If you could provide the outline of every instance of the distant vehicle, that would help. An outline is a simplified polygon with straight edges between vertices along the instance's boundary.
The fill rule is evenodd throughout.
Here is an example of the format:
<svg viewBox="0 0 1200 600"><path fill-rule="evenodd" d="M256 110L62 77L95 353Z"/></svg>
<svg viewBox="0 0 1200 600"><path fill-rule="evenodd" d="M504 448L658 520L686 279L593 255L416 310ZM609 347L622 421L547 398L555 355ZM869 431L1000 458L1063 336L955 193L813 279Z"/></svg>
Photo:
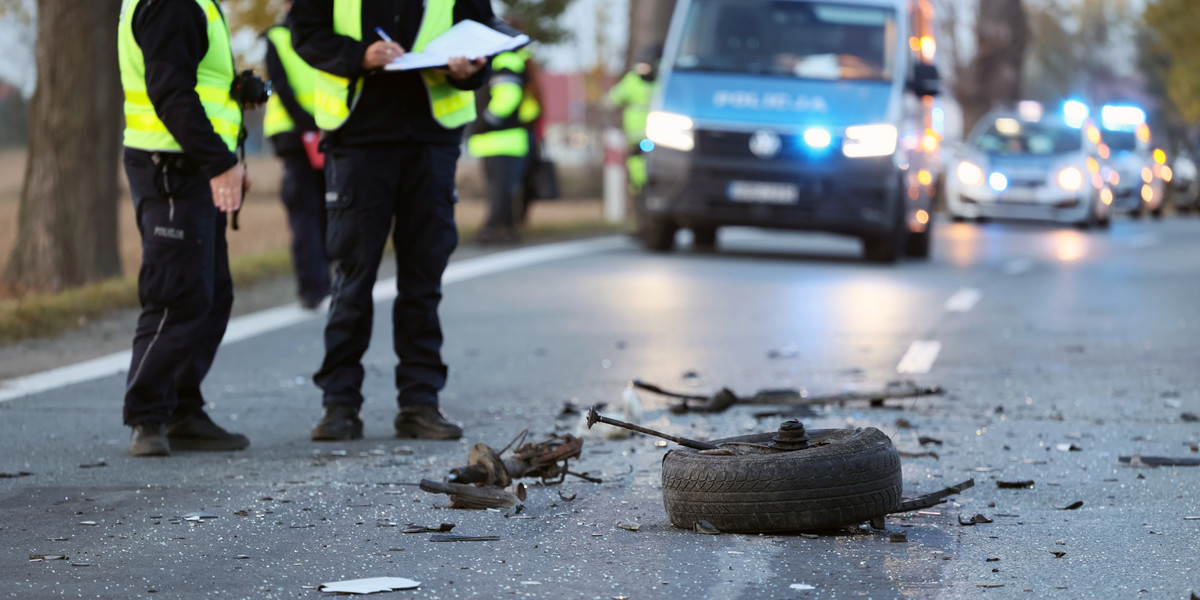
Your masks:
<svg viewBox="0 0 1200 600"><path fill-rule="evenodd" d="M1151 133L1143 108L1127 105L1108 105L1102 107L1098 132L1100 141L1099 153L1104 165L1108 170L1114 196L1113 210L1127 213L1136 219L1147 211L1156 218L1162 215L1166 186L1165 176L1170 171L1162 169L1166 164L1166 156L1164 151L1153 146Z"/></svg>
<svg viewBox="0 0 1200 600"><path fill-rule="evenodd" d="M933 184L940 175L940 123L933 97L938 93L933 16L930 0L679 0L672 20L657 92L647 124L648 182L637 204L640 236L647 248L660 251L672 249L678 228L691 228L697 247L715 247L718 227L733 225L830 232L861 238L867 260L892 263L902 255L929 256Z"/></svg>
<svg viewBox="0 0 1200 600"><path fill-rule="evenodd" d="M1180 153L1172 163L1171 172L1172 176L1170 184L1172 204L1179 213L1187 213L1193 210L1200 210L1200 171L1189 153Z"/></svg>
<svg viewBox="0 0 1200 600"><path fill-rule="evenodd" d="M1088 139L1087 131L1091 128L1086 105L1074 102L1066 104L1063 115L1047 113L1039 103L1022 102L1018 109L993 111L979 121L946 179L946 207L955 220L988 218L1034 220L1076 225L1081 228L1106 227L1111 223L1112 192L1103 178L1098 144Z"/></svg>

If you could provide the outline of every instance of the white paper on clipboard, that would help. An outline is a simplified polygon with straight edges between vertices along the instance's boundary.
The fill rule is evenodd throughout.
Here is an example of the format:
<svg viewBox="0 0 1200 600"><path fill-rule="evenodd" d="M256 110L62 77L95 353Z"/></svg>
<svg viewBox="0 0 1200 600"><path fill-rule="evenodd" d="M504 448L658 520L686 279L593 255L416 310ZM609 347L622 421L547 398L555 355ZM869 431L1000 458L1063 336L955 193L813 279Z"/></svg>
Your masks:
<svg viewBox="0 0 1200 600"><path fill-rule="evenodd" d="M503 52L516 49L528 44L531 40L527 35L510 36L472 20L464 20L459 22L433 40L421 52L410 52L386 65L383 69L391 71L407 70L446 66L450 57L463 56L469 59L494 56Z"/></svg>

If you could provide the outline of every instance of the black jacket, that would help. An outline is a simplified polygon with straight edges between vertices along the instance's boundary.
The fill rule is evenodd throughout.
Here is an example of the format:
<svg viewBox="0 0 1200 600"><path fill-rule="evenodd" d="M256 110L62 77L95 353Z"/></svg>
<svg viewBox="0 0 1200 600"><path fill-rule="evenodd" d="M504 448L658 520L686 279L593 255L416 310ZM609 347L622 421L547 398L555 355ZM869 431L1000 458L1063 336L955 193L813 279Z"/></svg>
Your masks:
<svg viewBox="0 0 1200 600"><path fill-rule="evenodd" d="M187 155L209 178L216 177L236 165L238 159L214 130L195 91L198 66L208 50L207 18L195 0L143 0L137 5L132 22L133 35L144 56L147 93L159 118Z"/></svg>
<svg viewBox="0 0 1200 600"><path fill-rule="evenodd" d="M327 135L334 145L352 146L402 142L458 145L461 141L463 128L447 130L433 119L425 86L418 71L388 72L362 70L361 63L367 47L380 39L373 30L379 26L404 49L411 49L418 33L424 10L424 0L362 0L362 42L333 33L333 0L295 0L290 17L294 48L302 58L317 69L342 77L359 78L363 81L357 103L348 119L339 130ZM488 25L495 19L489 0L456 0L453 17L455 23L468 18ZM450 83L461 90L477 90L488 78L491 69L485 68L466 81Z"/></svg>

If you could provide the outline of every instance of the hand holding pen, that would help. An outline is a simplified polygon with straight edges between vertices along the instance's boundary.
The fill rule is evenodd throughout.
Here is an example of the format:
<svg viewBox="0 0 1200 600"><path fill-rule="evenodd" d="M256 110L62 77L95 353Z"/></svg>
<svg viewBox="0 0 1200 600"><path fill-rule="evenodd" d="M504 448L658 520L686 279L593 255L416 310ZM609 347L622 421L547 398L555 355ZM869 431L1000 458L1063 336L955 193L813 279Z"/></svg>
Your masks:
<svg viewBox="0 0 1200 600"><path fill-rule="evenodd" d="M371 44L367 49L362 60L362 67L367 70L372 70L384 67L389 63L405 54L405 50L400 45L390 38L382 28L376 27L374 31L381 39Z"/></svg>

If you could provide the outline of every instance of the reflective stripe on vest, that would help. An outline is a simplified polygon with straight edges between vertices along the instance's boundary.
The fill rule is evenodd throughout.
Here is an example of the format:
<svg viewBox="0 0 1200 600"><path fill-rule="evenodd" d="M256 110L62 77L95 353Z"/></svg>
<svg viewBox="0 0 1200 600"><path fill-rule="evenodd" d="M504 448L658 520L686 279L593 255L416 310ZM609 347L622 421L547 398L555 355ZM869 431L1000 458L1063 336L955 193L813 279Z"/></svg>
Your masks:
<svg viewBox="0 0 1200 600"><path fill-rule="evenodd" d="M523 127L517 127L508 129L494 131L472 135L468 141L468 151L472 156L481 157L504 156L512 156L519 157L529 155L529 131Z"/></svg>
<svg viewBox="0 0 1200 600"><path fill-rule="evenodd" d="M317 79L314 102L316 122L323 130L336 130L344 124L355 106L361 85L360 81L320 72ZM427 91L433 117L445 129L455 129L473 121L476 117L474 92L456 89L447 82L446 76L425 68L421 73ZM431 41L453 25L454 0L427 0L421 25L412 51L421 51ZM358 41L362 41L362 0L335 0L333 14L334 32Z"/></svg>
<svg viewBox="0 0 1200 600"><path fill-rule="evenodd" d="M207 23L208 50L198 65L195 91L215 132L221 137L230 151L236 150L242 123L241 107L229 96L234 76L234 68L228 27L214 0L195 0L205 14ZM144 56L133 35L132 26L133 15L140 0L124 0L118 30L119 65L125 98L124 107L126 126L124 133L124 146L151 151L183 151L181 146L158 117L147 94Z"/></svg>
<svg viewBox="0 0 1200 600"><path fill-rule="evenodd" d="M286 27L276 26L269 30L266 37L274 47L282 65L287 82L301 108L311 115L314 111L314 88L318 71L306 63L296 53L292 45L290 32ZM279 96L273 93L268 100L264 120L264 135L269 137L277 134L294 130L295 124Z"/></svg>

